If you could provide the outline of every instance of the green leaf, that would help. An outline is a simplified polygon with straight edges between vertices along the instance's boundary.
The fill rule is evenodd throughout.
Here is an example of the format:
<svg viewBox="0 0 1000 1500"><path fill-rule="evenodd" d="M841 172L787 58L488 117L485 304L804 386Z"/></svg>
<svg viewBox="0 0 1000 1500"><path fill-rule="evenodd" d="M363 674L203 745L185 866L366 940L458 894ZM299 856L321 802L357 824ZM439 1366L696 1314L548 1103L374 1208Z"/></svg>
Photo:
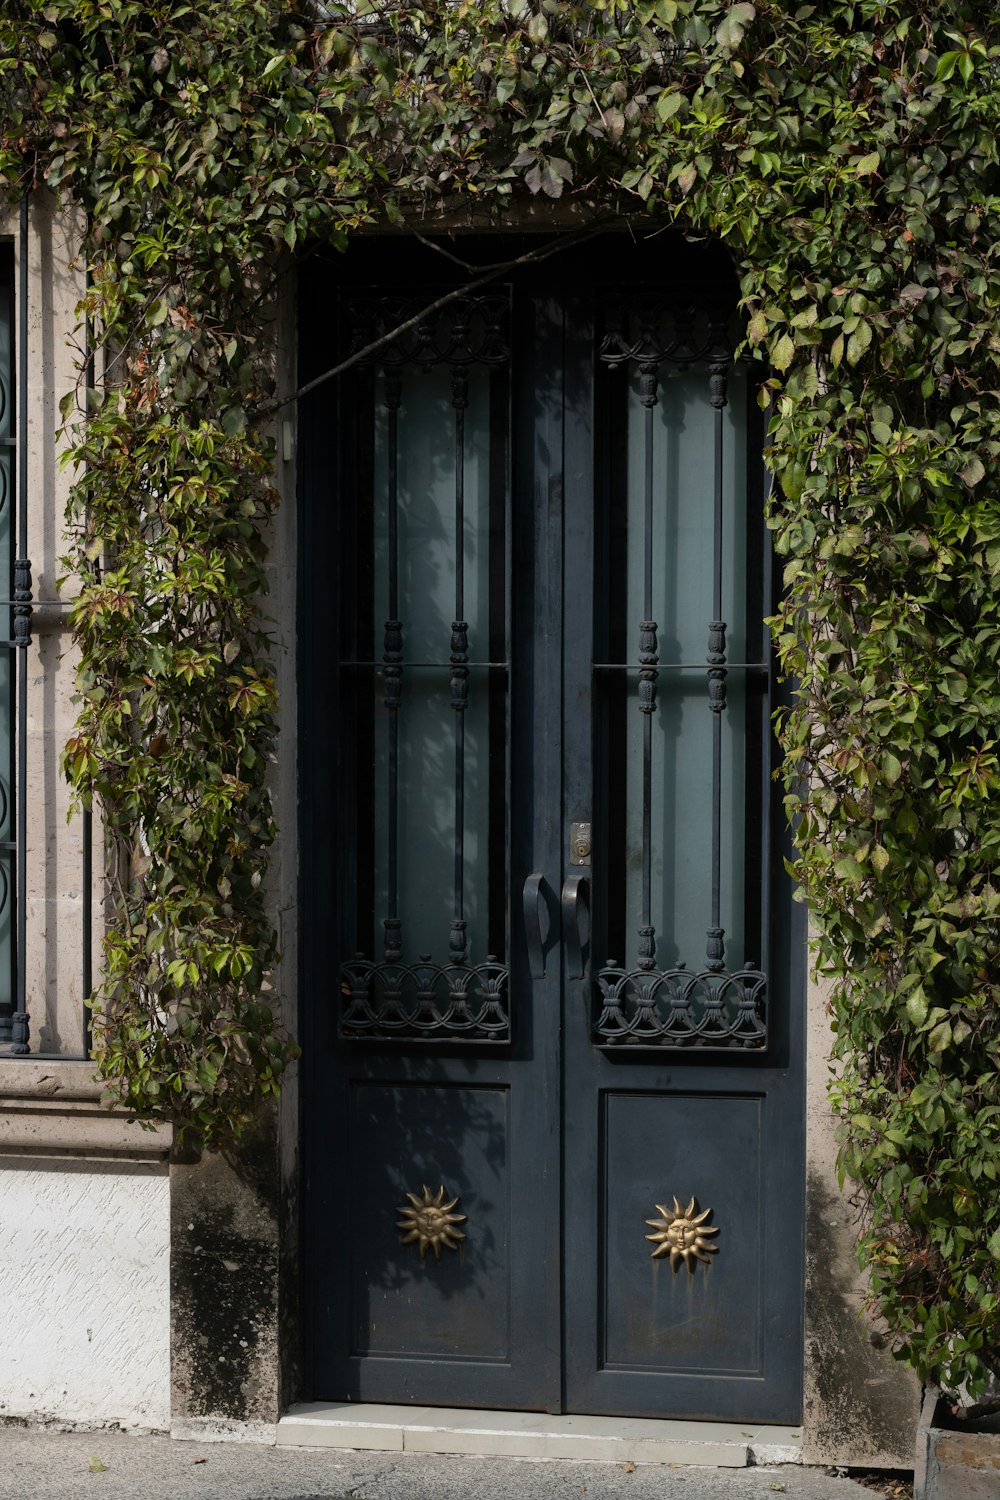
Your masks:
<svg viewBox="0 0 1000 1500"><path fill-rule="evenodd" d="M656 98L655 111L661 122L666 123L678 113L685 101L684 95L678 90L664 89Z"/></svg>
<svg viewBox="0 0 1000 1500"><path fill-rule="evenodd" d="M750 319L747 326L747 334L751 343L759 344L767 337L768 327L767 320L763 312L758 310Z"/></svg>
<svg viewBox="0 0 1000 1500"><path fill-rule="evenodd" d="M906 1013L913 1025L919 1028L926 1021L929 1007L927 999L922 986L918 985L908 996L906 1002Z"/></svg>
<svg viewBox="0 0 1000 1500"><path fill-rule="evenodd" d="M928 1045L931 1052L940 1052L947 1048L952 1042L952 1031L950 1022L946 1020L937 1024L929 1034Z"/></svg>
<svg viewBox="0 0 1000 1500"><path fill-rule="evenodd" d="M902 773L902 765L898 758L890 751L886 751L882 758L882 772L890 786L895 785Z"/></svg>
<svg viewBox="0 0 1000 1500"><path fill-rule="evenodd" d="M770 352L770 363L777 369L782 372L788 369L795 357L795 346L790 334L784 333Z"/></svg>
<svg viewBox="0 0 1000 1500"><path fill-rule="evenodd" d="M733 5L716 30L716 37L721 46L734 50L742 42L746 29L756 16L755 4L749 3L737 3Z"/></svg>
<svg viewBox="0 0 1000 1500"><path fill-rule="evenodd" d="M800 499L804 489L806 476L806 470L805 465L798 461L792 461L781 470L780 477L781 487L788 499L794 502Z"/></svg>
<svg viewBox="0 0 1000 1500"><path fill-rule="evenodd" d="M876 150L859 158L855 165L855 175L859 177L872 174L879 168L881 161L880 153Z"/></svg>
<svg viewBox="0 0 1000 1500"><path fill-rule="evenodd" d="M223 414L219 423L227 436L236 436L246 429L246 413L242 406L229 407Z"/></svg>
<svg viewBox="0 0 1000 1500"><path fill-rule="evenodd" d="M974 488L986 476L986 469L980 458L973 454L960 471L960 476L968 488Z"/></svg>
<svg viewBox="0 0 1000 1500"><path fill-rule="evenodd" d="M853 366L857 364L872 344L872 325L862 319L848 338L846 352L846 357L849 364Z"/></svg>
<svg viewBox="0 0 1000 1500"><path fill-rule="evenodd" d="M677 182L682 192L686 195L690 192L693 187L698 175L698 171L695 164L689 163L682 168L677 177Z"/></svg>

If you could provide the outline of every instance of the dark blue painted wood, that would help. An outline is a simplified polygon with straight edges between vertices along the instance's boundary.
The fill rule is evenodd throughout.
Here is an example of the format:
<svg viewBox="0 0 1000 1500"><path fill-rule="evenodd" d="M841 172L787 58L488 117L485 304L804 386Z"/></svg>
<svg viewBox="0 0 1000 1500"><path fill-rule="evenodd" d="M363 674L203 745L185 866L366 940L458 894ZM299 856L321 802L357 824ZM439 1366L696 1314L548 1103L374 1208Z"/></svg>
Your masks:
<svg viewBox="0 0 1000 1500"><path fill-rule="evenodd" d="M790 913L787 885L776 868L772 937L774 1043L764 1060L739 1053L727 1059L604 1051L591 1045L590 970L582 981L576 963L567 963L564 986L563 1058L564 1084L565 1401L567 1411L795 1423L801 1414L802 1316L803 1115L802 1018L804 931ZM605 629L607 604L591 586L601 546L601 472L594 462L595 433L608 437L609 416L595 400L587 299L570 306L566 358L566 482L575 504L567 509L564 576L584 581L568 595L564 658L564 825L591 817L595 791L616 771L608 762L590 692L593 631ZM718 1252L692 1272L653 1258L646 1220L675 1198L713 1210ZM596 906L605 900L607 818L594 821L593 874ZM759 504L759 488L751 484L749 504Z"/></svg>
<svg viewBox="0 0 1000 1500"><path fill-rule="evenodd" d="M531 730L511 735L508 772L511 838L507 861L513 1043L489 1054L459 1047L353 1046L336 1038L338 952L339 912L361 904L351 869L330 856L342 828L360 843L352 785L363 750L350 733L353 687L335 679L336 632L350 629L351 601L330 621L329 571L340 576L336 598L349 594L363 544L349 518L352 477L367 438L358 432L357 383L313 401L304 416L301 662L308 686L303 741L303 1013L306 1120L304 1190L306 1327L310 1393L343 1399L559 1410L561 1401L559 993L561 980L557 894L561 853L560 805L562 470L561 311L545 299L526 299L515 312L521 379L514 393L511 425L529 437L515 451L509 487L522 498L508 540L509 571L513 580L510 721ZM424 1185L457 1198L465 1241L436 1257L400 1240L399 1211ZM539 876L533 908L540 928L544 972L531 973L521 897L530 875ZM308 321L314 370L329 362L334 337L318 338L315 308ZM368 283L377 272L368 254L344 272ZM337 485L329 481L330 452L340 455Z"/></svg>
<svg viewBox="0 0 1000 1500"><path fill-rule="evenodd" d="M304 1273L308 1397L780 1421L798 1421L801 1401L803 935L798 910L783 898L773 903L768 960L773 979L772 1044L765 1057L712 1058L604 1051L591 1045L589 906L598 914L616 894L603 888L609 861L596 823L593 869L569 864L569 828L616 804L606 746L593 710L591 670L595 632L606 639L610 603L593 584L609 540L600 520L615 419L597 399L593 350L593 257L586 253L514 284L510 565L511 623L508 898L513 1043L493 1054L344 1044L335 1035L338 912L367 900L333 856L341 831L356 838L352 777L371 750L344 731L352 705L336 692L329 668L349 612L329 603L335 567L345 596L365 548L344 512L357 453L348 400L321 389L303 412L300 667L303 696L301 780L303 805ZM323 327L326 277L401 280L395 250L368 244L360 261L317 262L304 293L304 379L333 363L333 329ZM646 1219L675 1196L714 1210L719 1253L692 1274L651 1258ZM396 1210L425 1183L459 1197L466 1241L438 1261L400 1243ZM775 807L769 825L777 886L784 839ZM440 280L439 259L407 267L414 280ZM771 766L753 762L753 774L765 782ZM694 275L705 251L685 262Z"/></svg>

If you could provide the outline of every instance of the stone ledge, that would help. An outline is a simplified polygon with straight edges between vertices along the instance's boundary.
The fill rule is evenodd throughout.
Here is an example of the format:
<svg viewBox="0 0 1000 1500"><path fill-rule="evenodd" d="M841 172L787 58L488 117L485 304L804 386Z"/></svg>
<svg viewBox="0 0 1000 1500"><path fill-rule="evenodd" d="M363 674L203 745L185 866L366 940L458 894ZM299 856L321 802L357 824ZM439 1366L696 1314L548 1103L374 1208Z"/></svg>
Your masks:
<svg viewBox="0 0 1000 1500"><path fill-rule="evenodd" d="M0 1060L0 1160L5 1156L89 1158L150 1163L165 1160L171 1148L172 1129L162 1124L149 1131L129 1119L127 1111L101 1106L102 1084L94 1080L94 1065L89 1062L7 1058Z"/></svg>
<svg viewBox="0 0 1000 1500"><path fill-rule="evenodd" d="M276 1445L490 1456L743 1468L752 1462L785 1463L801 1463L801 1429L788 1427L594 1416L555 1416L536 1412L492 1411L344 1403L300 1403L279 1419Z"/></svg>
<svg viewBox="0 0 1000 1500"><path fill-rule="evenodd" d="M95 1080L95 1064L89 1061L4 1056L0 1060L0 1101L10 1098L91 1100L97 1102L102 1094L102 1084Z"/></svg>

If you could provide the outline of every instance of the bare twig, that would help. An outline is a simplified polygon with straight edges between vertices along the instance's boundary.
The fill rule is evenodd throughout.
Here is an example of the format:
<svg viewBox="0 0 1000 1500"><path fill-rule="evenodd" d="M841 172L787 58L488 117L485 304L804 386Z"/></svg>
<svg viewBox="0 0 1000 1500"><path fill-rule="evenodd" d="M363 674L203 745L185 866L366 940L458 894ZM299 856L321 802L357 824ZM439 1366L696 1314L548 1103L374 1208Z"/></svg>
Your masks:
<svg viewBox="0 0 1000 1500"><path fill-rule="evenodd" d="M584 242L603 231L603 223L564 236L512 259L489 266L470 281L440 296L413 316L290 393L259 406L252 414L255 421L264 420L286 407L292 405L324 384L345 372L392 342L444 306L511 271L525 264L539 263L570 246ZM441 252L461 266L465 263L448 252ZM469 270L480 269L472 266L465 266Z"/></svg>

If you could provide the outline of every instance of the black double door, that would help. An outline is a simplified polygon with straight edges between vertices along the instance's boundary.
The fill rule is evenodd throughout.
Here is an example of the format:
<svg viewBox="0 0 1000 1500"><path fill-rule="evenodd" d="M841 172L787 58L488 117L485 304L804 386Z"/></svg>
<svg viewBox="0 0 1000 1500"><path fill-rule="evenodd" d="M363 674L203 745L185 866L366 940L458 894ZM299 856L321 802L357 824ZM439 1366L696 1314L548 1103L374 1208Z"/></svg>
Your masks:
<svg viewBox="0 0 1000 1500"><path fill-rule="evenodd" d="M721 257L658 241L646 260L624 241L606 240L456 298L413 322L448 291L439 258L372 241L361 254L318 262L302 288L303 377L359 352L350 374L316 392L303 411L300 599L304 1098L304 1303L311 1398L767 1421L800 1418L802 1242L801 938L781 870L781 832L770 789L775 688L763 621L772 603L754 379L734 358L736 293Z"/></svg>

